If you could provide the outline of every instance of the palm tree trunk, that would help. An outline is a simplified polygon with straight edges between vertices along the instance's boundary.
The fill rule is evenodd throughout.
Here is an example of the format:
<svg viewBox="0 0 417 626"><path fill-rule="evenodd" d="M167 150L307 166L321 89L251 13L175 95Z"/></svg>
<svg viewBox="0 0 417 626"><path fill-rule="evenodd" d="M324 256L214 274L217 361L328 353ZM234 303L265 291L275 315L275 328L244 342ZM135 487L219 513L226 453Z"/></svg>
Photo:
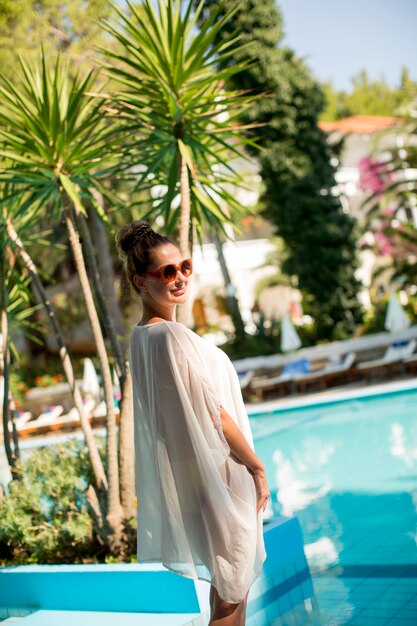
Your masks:
<svg viewBox="0 0 417 626"><path fill-rule="evenodd" d="M94 286L94 290L97 298L106 331L119 366L119 376L122 399L120 408L119 437L120 488L121 502L125 516L128 520L133 514L133 505L135 493L135 464L133 438L133 415L131 381L130 369L124 360L121 346L117 338L111 315L108 309L108 301L103 292L95 255L87 223L84 217L81 213L78 217L78 223L80 224L83 241L83 246L86 251L86 256ZM112 278L106 275L105 283ZM105 251L100 247L100 257ZM96 213L92 209L90 213ZM107 241L106 233L104 232L105 237Z"/></svg>
<svg viewBox="0 0 417 626"><path fill-rule="evenodd" d="M127 520L134 516L134 500L136 492L135 481L135 463L134 440L133 403L132 402L132 383L129 362L126 362L127 373L124 392L120 409L119 446L120 472L120 481L121 503Z"/></svg>
<svg viewBox="0 0 417 626"><path fill-rule="evenodd" d="M7 219L7 232L10 239L16 247L21 258L31 277L39 298L43 305L49 318L59 349L59 353L67 380L70 387L75 407L79 411L81 427L83 431L95 479L96 487L99 491L107 491L108 487L106 475L103 466L94 438L92 428L86 415L80 391L76 384L72 363L66 346L64 337L54 310L44 288L36 267L32 259L26 250L11 221Z"/></svg>
<svg viewBox="0 0 417 626"><path fill-rule="evenodd" d="M106 427L106 445L108 480L109 485L108 494L108 508L106 520L110 528L114 533L114 546L119 542L123 512L120 502L119 475L117 447L117 432L114 405L112 377L104 340L87 273L82 248L76 228L76 218L73 206L69 198L64 195L64 215L75 262L95 342L102 375L107 412Z"/></svg>
<svg viewBox="0 0 417 626"><path fill-rule="evenodd" d="M246 342L246 334L244 324L241 315L238 301L234 294L235 290L234 286L232 282L223 251L223 245L221 241L216 227L213 227L212 234L218 255L219 262L221 269L226 289L228 306L229 310L235 329L235 334L237 342L242 343Z"/></svg>
<svg viewBox="0 0 417 626"><path fill-rule="evenodd" d="M104 296L115 331L118 340L122 348L122 354L125 355L127 346L126 343L125 326L120 306L115 291L115 276L113 264L113 259L109 242L109 237L106 229L96 212L90 205L87 209L88 216L88 220L91 225L91 231L93 240L95 244L95 248L98 253L96 257L100 276L102 280L102 285ZM104 210L103 198L98 193L94 196Z"/></svg>
<svg viewBox="0 0 417 626"><path fill-rule="evenodd" d="M9 401L8 405L9 409L9 417L10 423L12 427L12 436L14 448L13 452L15 459L20 458L19 439L16 424L16 405L15 400L11 392L9 384ZM11 248L8 245L5 249L5 256L7 264L10 268L14 268L16 261L16 257ZM10 365L10 359L9 352L8 357L9 363ZM15 478L13 471L12 473L13 478Z"/></svg>
<svg viewBox="0 0 417 626"><path fill-rule="evenodd" d="M8 325L7 304L8 300L7 295L7 290L5 280L4 259L0 259L0 270L1 274L0 278L1 288L1 317L2 355L3 381L4 385L3 392L2 417L4 445L7 459L13 478L16 459L12 449L9 427L10 417L10 392L9 388L10 376L10 357L8 333L9 332Z"/></svg>
<svg viewBox="0 0 417 626"><path fill-rule="evenodd" d="M12 434L14 449L14 454L16 459L20 459L19 437L16 425L16 404L15 399L10 392L9 395L10 419L12 427Z"/></svg>
<svg viewBox="0 0 417 626"><path fill-rule="evenodd" d="M179 155L180 179L180 195L181 199L180 212L179 235L179 245L181 254L184 259L190 256L190 228L191 206L190 191L188 167L183 156ZM184 305L177 305L175 314L176 320L186 324L186 317L187 317Z"/></svg>
<svg viewBox="0 0 417 626"><path fill-rule="evenodd" d="M181 201L180 224L179 239L180 251L183 257L189 256L190 254L189 236L190 228L191 204L188 168L185 159L181 155L180 160L180 191Z"/></svg>
<svg viewBox="0 0 417 626"><path fill-rule="evenodd" d="M126 369L123 354L120 343L117 338L114 325L111 317L106 299L104 295L90 233L85 217L80 213L77 218L81 233L87 262L94 289L106 334L109 339L118 368L118 374L121 389L123 389L126 376ZM107 282L112 277L106 276L104 282ZM100 248L100 256L103 251Z"/></svg>

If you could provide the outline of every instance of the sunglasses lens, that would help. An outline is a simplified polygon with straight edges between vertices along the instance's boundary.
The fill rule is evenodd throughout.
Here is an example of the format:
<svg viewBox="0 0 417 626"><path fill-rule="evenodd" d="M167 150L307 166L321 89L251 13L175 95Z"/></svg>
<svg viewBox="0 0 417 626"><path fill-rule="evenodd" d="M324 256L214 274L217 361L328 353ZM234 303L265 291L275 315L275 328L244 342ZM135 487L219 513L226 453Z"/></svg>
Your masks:
<svg viewBox="0 0 417 626"><path fill-rule="evenodd" d="M183 261L181 265L181 273L186 276L190 275L192 270L191 269L191 265L190 261L186 260L187 261Z"/></svg>
<svg viewBox="0 0 417 626"><path fill-rule="evenodd" d="M167 265L163 271L163 276L166 281L169 282L175 279L177 275L177 268L173 265ZM185 276L189 276L192 272L192 268L190 260L186 260L181 263L180 270L181 268L181 273Z"/></svg>
<svg viewBox="0 0 417 626"><path fill-rule="evenodd" d="M177 271L174 265L169 265L164 268L163 273L164 278L168 281L175 279L177 272Z"/></svg>

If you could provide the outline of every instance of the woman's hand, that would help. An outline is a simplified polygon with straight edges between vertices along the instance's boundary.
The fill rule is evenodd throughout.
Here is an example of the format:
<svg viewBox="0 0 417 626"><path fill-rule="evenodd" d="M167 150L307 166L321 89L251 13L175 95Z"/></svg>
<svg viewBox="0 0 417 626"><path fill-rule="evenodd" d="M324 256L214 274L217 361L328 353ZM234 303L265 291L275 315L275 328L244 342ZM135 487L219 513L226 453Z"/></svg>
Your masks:
<svg viewBox="0 0 417 626"><path fill-rule="evenodd" d="M257 490L258 497L257 504L257 515L262 507L264 512L265 510L270 493L268 486L266 475L265 467L261 467L252 471L253 476Z"/></svg>

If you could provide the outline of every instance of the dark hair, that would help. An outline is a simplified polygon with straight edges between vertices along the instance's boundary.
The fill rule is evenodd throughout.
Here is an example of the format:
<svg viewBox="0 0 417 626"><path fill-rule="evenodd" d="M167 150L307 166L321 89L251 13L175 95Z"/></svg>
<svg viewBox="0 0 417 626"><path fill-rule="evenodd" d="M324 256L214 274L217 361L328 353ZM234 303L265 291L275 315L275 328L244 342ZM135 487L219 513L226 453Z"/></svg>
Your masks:
<svg viewBox="0 0 417 626"><path fill-rule="evenodd" d="M142 275L147 271L152 262L151 255L151 250L168 243L177 244L166 236L158 233L145 221L141 220L137 220L133 222L125 225L116 233L116 243L118 250L120 259L124 267L129 282L133 290L140 295L140 289L134 284L133 277L135 274Z"/></svg>

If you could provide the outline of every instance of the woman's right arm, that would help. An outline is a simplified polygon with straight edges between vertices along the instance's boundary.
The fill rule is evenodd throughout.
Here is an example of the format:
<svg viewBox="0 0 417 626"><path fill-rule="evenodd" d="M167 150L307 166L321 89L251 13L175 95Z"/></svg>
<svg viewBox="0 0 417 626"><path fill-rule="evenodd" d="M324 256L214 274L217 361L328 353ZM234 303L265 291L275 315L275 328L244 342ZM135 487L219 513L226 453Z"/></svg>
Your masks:
<svg viewBox="0 0 417 626"><path fill-rule="evenodd" d="M234 456L238 458L248 469L253 475L258 493L257 514L262 507L265 511L267 501L270 494L267 482L265 469L264 465L248 443L244 435L231 416L227 412L221 405L220 417L224 435Z"/></svg>

